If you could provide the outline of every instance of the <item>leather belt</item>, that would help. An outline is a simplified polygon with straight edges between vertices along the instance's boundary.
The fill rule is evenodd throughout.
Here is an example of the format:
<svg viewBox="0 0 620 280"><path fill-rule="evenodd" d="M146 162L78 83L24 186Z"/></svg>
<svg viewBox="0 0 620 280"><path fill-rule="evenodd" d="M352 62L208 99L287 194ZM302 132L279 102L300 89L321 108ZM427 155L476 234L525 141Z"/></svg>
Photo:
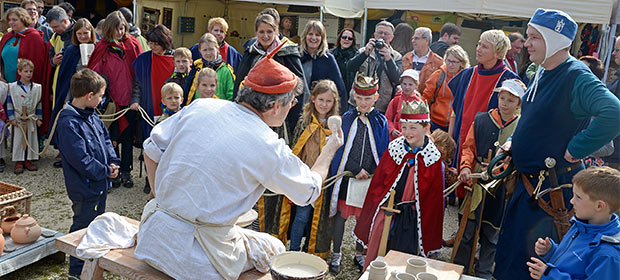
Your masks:
<svg viewBox="0 0 620 280"><path fill-rule="evenodd" d="M558 175L570 172L571 171L578 169L581 165L581 161L578 162L574 163L573 163L563 168L556 168L556 174ZM541 173L521 173L529 179L538 178L540 174ZM547 170L542 174L546 177L550 176L549 175L549 170Z"/></svg>

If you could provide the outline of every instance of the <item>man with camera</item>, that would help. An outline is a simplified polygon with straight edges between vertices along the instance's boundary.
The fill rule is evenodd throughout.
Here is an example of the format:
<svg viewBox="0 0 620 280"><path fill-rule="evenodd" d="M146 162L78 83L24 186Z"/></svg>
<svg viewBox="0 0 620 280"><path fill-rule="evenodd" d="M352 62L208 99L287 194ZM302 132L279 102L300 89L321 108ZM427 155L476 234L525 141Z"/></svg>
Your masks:
<svg viewBox="0 0 620 280"><path fill-rule="evenodd" d="M390 22L382 21L375 26L374 38L370 39L366 46L360 49L358 54L350 60L348 71L360 72L367 76L377 76L379 79L379 87L378 91L379 95L374 107L384 115L388 105L393 96L399 82L402 66L402 56L389 45L393 38L394 27ZM356 107L352 92L348 101L351 106Z"/></svg>

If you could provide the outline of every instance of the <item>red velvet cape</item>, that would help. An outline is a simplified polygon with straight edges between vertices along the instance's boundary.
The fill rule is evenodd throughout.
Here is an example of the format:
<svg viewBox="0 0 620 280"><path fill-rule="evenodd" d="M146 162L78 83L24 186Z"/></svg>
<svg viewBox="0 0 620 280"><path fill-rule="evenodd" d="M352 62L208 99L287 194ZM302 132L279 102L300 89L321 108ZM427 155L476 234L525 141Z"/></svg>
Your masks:
<svg viewBox="0 0 620 280"><path fill-rule="evenodd" d="M444 185L443 178L443 166L441 160L436 160L427 167L423 159L426 148L416 153L407 152L398 164L397 148L397 142L402 136L389 143L388 151L389 157L384 153L374 174L363 206L361 215L353 232L357 239L367 245L370 239L371 230L380 206L387 202L390 190L396 186L396 180L400 178L399 174L409 159L415 158L418 163L418 171L417 175L422 229L422 240L425 253L442 248L443 214L443 189ZM427 147L434 144L429 140Z"/></svg>

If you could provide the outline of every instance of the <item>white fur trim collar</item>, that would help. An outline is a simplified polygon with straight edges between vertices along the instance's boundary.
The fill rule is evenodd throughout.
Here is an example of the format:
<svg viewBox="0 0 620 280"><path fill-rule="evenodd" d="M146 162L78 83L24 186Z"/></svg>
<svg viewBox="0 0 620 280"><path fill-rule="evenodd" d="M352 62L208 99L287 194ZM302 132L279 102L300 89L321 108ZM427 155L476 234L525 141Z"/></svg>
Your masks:
<svg viewBox="0 0 620 280"><path fill-rule="evenodd" d="M400 165L407 152L404 145L405 139L403 136L401 136L390 142L388 146L388 151L390 155L394 160L397 165ZM428 143L420 153L426 167L431 165L440 160L441 154L437 148L432 141L433 140L428 139Z"/></svg>

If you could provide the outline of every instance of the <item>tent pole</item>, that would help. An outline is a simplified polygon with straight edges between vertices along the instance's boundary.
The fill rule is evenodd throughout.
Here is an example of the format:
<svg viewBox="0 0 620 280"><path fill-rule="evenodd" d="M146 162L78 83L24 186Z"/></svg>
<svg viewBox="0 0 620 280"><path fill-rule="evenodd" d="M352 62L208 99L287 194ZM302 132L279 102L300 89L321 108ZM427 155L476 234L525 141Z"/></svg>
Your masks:
<svg viewBox="0 0 620 280"><path fill-rule="evenodd" d="M366 40L367 26L368 14L368 10L365 6L364 10L364 14L362 26L362 47L366 45Z"/></svg>
<svg viewBox="0 0 620 280"><path fill-rule="evenodd" d="M134 0L132 2L132 8L133 12L132 10L134 16L133 17L132 24L135 25L136 25L137 19L136 21L137 15L136 17L137 13L137 2L138 1Z"/></svg>
<svg viewBox="0 0 620 280"><path fill-rule="evenodd" d="M615 37L616 31L618 24L614 24L611 26L611 30L609 34L608 49L603 50L607 53L607 54L605 58L605 73L603 78L603 82L606 83L609 72L609 66L611 59L612 55L610 54L612 53L615 46Z"/></svg>

